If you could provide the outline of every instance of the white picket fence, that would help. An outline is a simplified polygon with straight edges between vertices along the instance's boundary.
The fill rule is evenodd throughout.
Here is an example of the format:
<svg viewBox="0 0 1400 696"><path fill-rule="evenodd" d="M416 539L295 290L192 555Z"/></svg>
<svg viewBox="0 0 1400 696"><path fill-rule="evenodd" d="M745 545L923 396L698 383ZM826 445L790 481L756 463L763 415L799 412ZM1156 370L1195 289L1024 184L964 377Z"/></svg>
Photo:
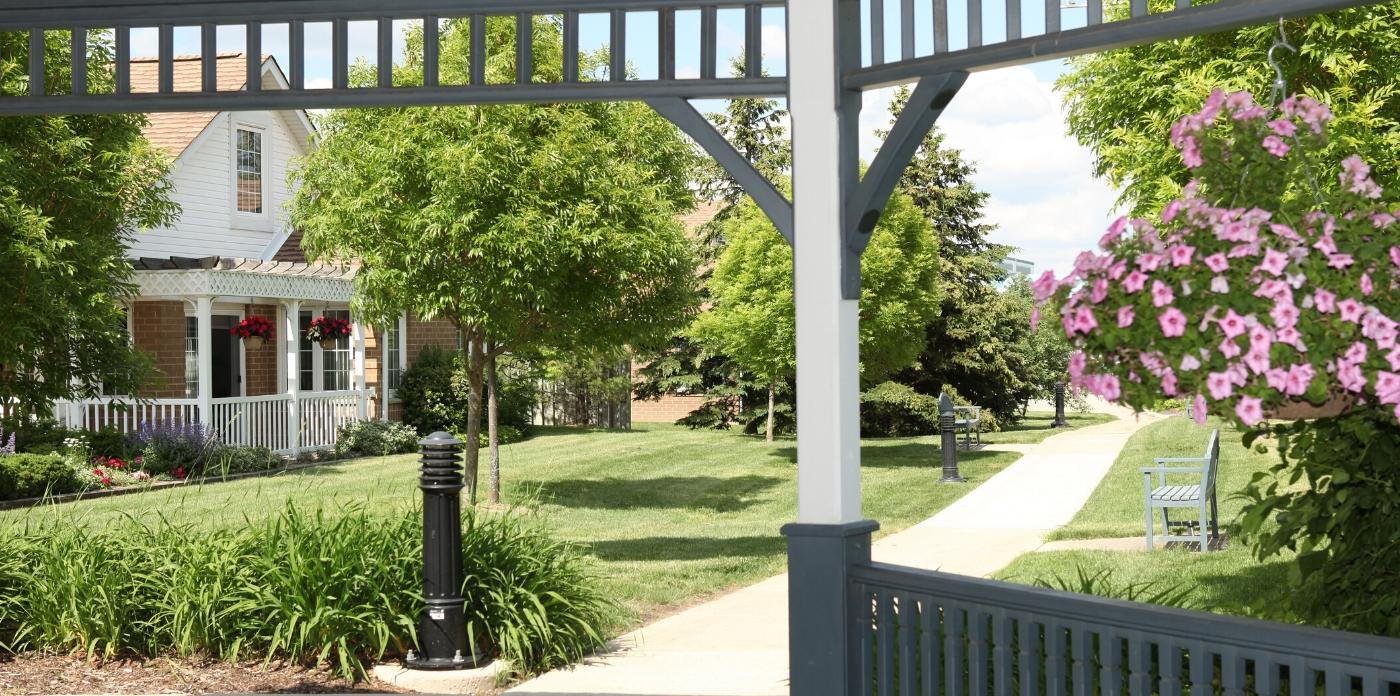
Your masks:
<svg viewBox="0 0 1400 696"><path fill-rule="evenodd" d="M210 416L206 423L219 441L225 444L266 448L283 453L334 447L339 429L344 425L367 417L374 389L324 392L302 392L294 403L290 394L214 399L210 401ZM114 427L124 433L136 432L144 425L181 425L201 422L198 399L178 398L151 399L139 402L119 397L106 397L72 402L66 401L55 402L54 417L67 428L95 429Z"/></svg>

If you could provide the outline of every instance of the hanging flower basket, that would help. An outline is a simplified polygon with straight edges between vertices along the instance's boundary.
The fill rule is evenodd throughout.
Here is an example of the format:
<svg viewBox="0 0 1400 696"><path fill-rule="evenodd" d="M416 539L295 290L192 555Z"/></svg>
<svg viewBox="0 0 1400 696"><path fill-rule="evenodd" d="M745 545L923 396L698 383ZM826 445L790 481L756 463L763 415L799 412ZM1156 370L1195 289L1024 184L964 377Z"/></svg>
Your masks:
<svg viewBox="0 0 1400 696"><path fill-rule="evenodd" d="M259 316L249 316L230 329L230 333L241 338L246 349L253 350L260 349L266 341L271 340L274 331L273 324L269 319Z"/></svg>
<svg viewBox="0 0 1400 696"><path fill-rule="evenodd" d="M339 339L351 336L351 325L349 321L333 317L319 316L312 320L306 332L306 336L310 341L318 342L323 349L330 350L335 348Z"/></svg>
<svg viewBox="0 0 1400 696"><path fill-rule="evenodd" d="M1276 113L1256 103L1247 91L1228 95L1216 89L1199 112L1180 119L1171 130L1171 140L1193 176L1182 197L1167 204L1156 219L1117 219L1100 241L1100 250L1081 253L1067 279L1047 273L1033 284L1039 312L1054 312L1076 351L1070 361L1071 382L1101 396L1142 410L1164 396L1187 399L1199 423L1210 413L1249 427L1270 419L1328 418L1364 408L1400 416L1400 251L1396 205L1370 177L1370 166L1355 154L1338 163L1319 158L1331 114L1327 107L1307 97L1289 97Z"/></svg>

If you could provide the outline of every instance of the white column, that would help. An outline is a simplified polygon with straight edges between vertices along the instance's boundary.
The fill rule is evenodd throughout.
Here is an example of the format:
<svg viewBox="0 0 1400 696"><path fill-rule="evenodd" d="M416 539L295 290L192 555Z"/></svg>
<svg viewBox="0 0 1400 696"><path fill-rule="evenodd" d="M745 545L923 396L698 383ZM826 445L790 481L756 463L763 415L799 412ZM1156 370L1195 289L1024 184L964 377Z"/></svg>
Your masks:
<svg viewBox="0 0 1400 696"><path fill-rule="evenodd" d="M390 332L399 330L398 318L391 320L392 328L381 328L377 334L380 365L378 375L378 415L379 420L388 422L389 418L389 405L388 401L389 389L388 377L389 369L389 363L388 344ZM402 341L402 332L398 332L398 340Z"/></svg>
<svg viewBox="0 0 1400 696"><path fill-rule="evenodd" d="M357 420L365 420L367 416L366 352L365 339L363 324L358 317L352 317L352 336L353 370L352 384L357 393L356 399L357 409L356 414Z"/></svg>
<svg viewBox="0 0 1400 696"><path fill-rule="evenodd" d="M212 348L211 344L212 334L212 297L203 296L196 299L198 384L198 403L199 419L206 429L211 427L214 422L211 403L212 395Z"/></svg>
<svg viewBox="0 0 1400 696"><path fill-rule="evenodd" d="M285 390L289 397L287 412L288 446L293 456L300 452L300 362L299 342L300 336L299 314L301 304L300 300L291 300L285 303L285 313L282 332L286 380Z"/></svg>
<svg viewBox="0 0 1400 696"><path fill-rule="evenodd" d="M803 0L788 5L790 107L792 127L795 249L794 278L796 313L798 497L798 523L839 524L861 520L860 483L858 349L858 302L841 298L841 272L843 237L842 135L851 135L841 124L836 26L837 1Z"/></svg>

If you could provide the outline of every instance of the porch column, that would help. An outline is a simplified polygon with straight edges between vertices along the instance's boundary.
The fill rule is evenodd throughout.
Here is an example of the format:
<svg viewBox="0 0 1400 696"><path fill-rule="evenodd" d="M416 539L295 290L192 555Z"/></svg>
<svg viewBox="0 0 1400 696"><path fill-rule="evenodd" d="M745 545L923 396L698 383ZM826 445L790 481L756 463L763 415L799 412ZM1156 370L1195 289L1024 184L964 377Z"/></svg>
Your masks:
<svg viewBox="0 0 1400 696"><path fill-rule="evenodd" d="M366 377L366 356L365 337L363 324L358 317L352 317L352 343L354 372L353 377L353 388L357 391L356 402L356 419L362 421L367 419L367 407L368 403Z"/></svg>
<svg viewBox="0 0 1400 696"><path fill-rule="evenodd" d="M202 296L196 298L197 341L198 389L197 393L199 422L207 429L212 428L214 421L211 402L212 398L212 297Z"/></svg>
<svg viewBox="0 0 1400 696"><path fill-rule="evenodd" d="M851 565L870 560L870 534L878 525L861 517L858 355L858 301L842 299L842 273L846 242L843 229L848 195L858 181L858 122L861 94L840 88L841 68L860 62L859 0L807 0L788 4L787 18L789 43L789 104L793 131L794 247L797 379L798 520L784 527L789 553L789 661L791 694L799 695L860 693L858 644L851 629L848 572Z"/></svg>
<svg viewBox="0 0 1400 696"><path fill-rule="evenodd" d="M287 411L288 445L291 454L295 456L300 453L300 437L301 433L299 401L300 393L300 360L299 342L300 336L299 319L301 300L290 300L285 303L282 335L284 339L283 345L286 370L286 381L285 390L289 397Z"/></svg>

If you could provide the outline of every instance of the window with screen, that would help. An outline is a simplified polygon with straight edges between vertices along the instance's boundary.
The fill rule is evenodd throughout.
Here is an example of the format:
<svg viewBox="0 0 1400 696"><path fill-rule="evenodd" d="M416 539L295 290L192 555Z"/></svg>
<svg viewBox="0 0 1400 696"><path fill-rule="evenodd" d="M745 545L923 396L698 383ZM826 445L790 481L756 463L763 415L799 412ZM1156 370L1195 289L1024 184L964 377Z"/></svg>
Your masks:
<svg viewBox="0 0 1400 696"><path fill-rule="evenodd" d="M197 317L189 316L185 318L185 398L197 398L199 394L199 377L198 370L199 366L198 351L199 334Z"/></svg>
<svg viewBox="0 0 1400 696"><path fill-rule="evenodd" d="M237 209L240 213L259 214L263 213L263 178L262 133L258 131L239 128L236 132L236 187Z"/></svg>
<svg viewBox="0 0 1400 696"><path fill-rule="evenodd" d="M387 388L392 391L398 389L401 383L403 370L403 353L401 321L393 321L387 328L385 334L385 351L384 362L386 374Z"/></svg>

